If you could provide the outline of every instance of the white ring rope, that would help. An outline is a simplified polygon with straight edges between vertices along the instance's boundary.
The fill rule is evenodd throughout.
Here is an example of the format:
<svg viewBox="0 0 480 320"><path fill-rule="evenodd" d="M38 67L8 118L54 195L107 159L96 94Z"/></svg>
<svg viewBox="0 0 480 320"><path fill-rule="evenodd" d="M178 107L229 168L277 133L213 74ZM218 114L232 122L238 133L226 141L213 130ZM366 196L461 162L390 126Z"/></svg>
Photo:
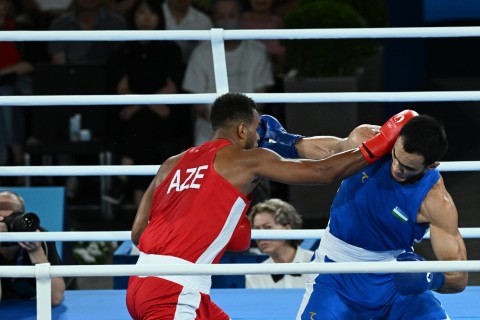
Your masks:
<svg viewBox="0 0 480 320"><path fill-rule="evenodd" d="M411 262L357 262L319 263L283 263L261 264L169 264L143 265L98 265L90 266L86 265L78 266L50 266L50 277L58 277L113 276L123 276L136 275L140 276L157 275L233 275L256 274L273 274L296 273L314 274L319 273L392 273L417 272L474 271L480 271L480 260L472 260L468 261L433 261ZM0 266L0 277L34 277L35 266L17 266L13 268L9 266Z"/></svg>
<svg viewBox="0 0 480 320"><path fill-rule="evenodd" d="M160 165L90 165L86 166L0 166L0 176L105 176L128 175L155 175L160 167ZM441 162L441 165L437 168L442 172L453 172L476 171L480 171L480 161L452 161L450 162Z"/></svg>
<svg viewBox="0 0 480 320"><path fill-rule="evenodd" d="M258 103L315 103L370 102L429 102L452 101L480 101L480 91L426 91L424 92L346 92L324 93L245 93ZM76 106L80 105L89 106L109 105L113 107L117 105L146 104L184 104L197 103L210 104L219 96L214 93L204 93L200 94L156 94L134 95L87 95L27 96L0 96L0 105L11 106Z"/></svg>
<svg viewBox="0 0 480 320"><path fill-rule="evenodd" d="M0 242L36 241L125 241L131 239L131 231L68 231L66 232L8 232L0 233ZM252 239L270 239L275 240L282 239L286 240L307 239L320 239L323 235L325 229L291 229L289 230L252 230ZM480 238L480 228L459 228L462 237L466 239L475 239ZM429 239L431 234L427 233L423 239Z"/></svg>
<svg viewBox="0 0 480 320"><path fill-rule="evenodd" d="M0 176L75 176L104 176L127 175L155 175L160 167L160 165L129 165L131 166L123 165L97 165L81 166L5 166L0 167Z"/></svg>
<svg viewBox="0 0 480 320"><path fill-rule="evenodd" d="M348 28L326 29L295 29L257 30L253 29L245 30L224 30L224 40L255 39L338 39L369 38L433 38L456 37L480 37L480 27L413 27L411 28L362 28L356 29ZM110 31L98 30L94 31L0 31L0 41L127 41L150 40L212 40L212 30L195 30L191 31L179 30L158 30L154 31L122 30L115 30Z"/></svg>

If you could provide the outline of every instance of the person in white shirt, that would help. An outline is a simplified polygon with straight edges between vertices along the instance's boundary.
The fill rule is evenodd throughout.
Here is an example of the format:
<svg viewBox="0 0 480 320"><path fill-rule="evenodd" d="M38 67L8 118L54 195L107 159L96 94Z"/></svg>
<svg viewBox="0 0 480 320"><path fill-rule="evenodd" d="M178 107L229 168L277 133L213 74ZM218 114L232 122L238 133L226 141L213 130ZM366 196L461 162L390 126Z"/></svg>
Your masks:
<svg viewBox="0 0 480 320"><path fill-rule="evenodd" d="M163 5L164 17L165 15L166 30L210 30L213 26L209 16L193 7L192 4L192 0L166 0ZM194 40L176 40L175 42L179 45L182 51L184 62L187 63L194 48L202 42Z"/></svg>
<svg viewBox="0 0 480 320"><path fill-rule="evenodd" d="M261 229L265 230L276 229L300 229L302 225L302 219L294 207L290 204L282 200L273 198L255 205L251 210L249 216L253 229ZM260 251L270 257L262 263L289 263L310 262L313 252L299 247L300 240L256 240L257 244ZM260 274L256 275L246 275L246 288L304 288L306 282L309 278L309 274L291 274L283 275L279 274L265 275Z"/></svg>
<svg viewBox="0 0 480 320"><path fill-rule="evenodd" d="M274 84L272 66L265 48L261 43L247 40L230 40L225 42L225 48L228 82L230 92L254 93L264 92ZM183 83L183 89L192 93L212 93L216 91L211 44L209 42L201 44L195 48L189 60ZM216 27L226 29L240 29L240 24L242 11L240 3L236 0L216 0L212 6L212 18ZM210 139L211 131L211 126L209 122L209 116L210 106L204 105L195 105L194 145L198 146Z"/></svg>

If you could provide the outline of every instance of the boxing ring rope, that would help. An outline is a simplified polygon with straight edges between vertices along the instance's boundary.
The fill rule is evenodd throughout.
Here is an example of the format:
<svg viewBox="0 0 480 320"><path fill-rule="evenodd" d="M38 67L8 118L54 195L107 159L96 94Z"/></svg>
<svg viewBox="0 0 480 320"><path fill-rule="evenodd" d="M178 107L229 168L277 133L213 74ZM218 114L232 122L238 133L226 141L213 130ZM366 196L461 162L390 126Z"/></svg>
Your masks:
<svg viewBox="0 0 480 320"><path fill-rule="evenodd" d="M16 232L0 233L0 242L37 241L124 241L131 240L131 235L130 231L68 231L66 232L46 232L42 233L36 232ZM325 229L291 229L287 230L252 230L251 238L254 240L262 239L279 240L314 239L320 239L325 231ZM466 239L475 239L480 238L480 228L459 228L462 237ZM429 232L425 234L424 239L430 239Z"/></svg>
<svg viewBox="0 0 480 320"><path fill-rule="evenodd" d="M226 80L225 56L223 41L228 40L251 39L335 39L358 38L430 38L453 37L480 37L480 27L428 27L426 28L375 28L353 29L293 29L271 30L231 30L215 29L200 31L173 31L169 30L153 31L6 31L0 32L0 41L104 41L163 40L210 40L212 44L215 78L219 80ZM377 92L359 93L280 93L270 94L266 93L248 94L259 103L294 102L300 103L319 102L387 102L442 101L480 101L480 91L467 91L459 92L451 91L449 92L397 92L381 93ZM217 95L228 91L228 81L216 81L217 94L139 95L57 96L32 96L26 97L20 96L0 97L0 104L12 106L71 105L151 104L160 103L174 104L195 103L211 103Z"/></svg>
<svg viewBox="0 0 480 320"><path fill-rule="evenodd" d="M359 38L430 38L453 37L480 37L480 27L424 27L418 28L315 29L265 30L228 30L216 29L202 31L0 31L0 41L116 41L161 40L211 40L214 59L214 70L216 82L216 93L204 94L151 95L31 96L0 96L0 106L41 106L154 104L158 103L175 104L198 103L211 103L219 95L228 91L228 85L225 62L224 41L246 39L336 39ZM90 276L164 275L233 274L332 273L422 272L442 271L480 271L480 261L440 261L412 262L366 262L323 264L309 264L305 263L257 265L253 264L191 265L162 265L135 266L131 265L59 266L40 264L34 266L0 266L0 277L35 277L37 281L37 319L51 319L51 277ZM446 91L442 92L350 92L328 93L287 93L263 94L245 93L260 103L290 102L295 103L324 102L408 102L431 101L480 101L480 91ZM38 176L105 175L154 175L160 166L43 166L41 167L0 167L0 175ZM90 239L99 239L100 234L91 232L86 233L70 232L57 233L56 232L30 234L25 233L0 235L0 241L39 240L55 241L54 240L70 241ZM470 162L445 162L439 168L443 171L480 171L480 161ZM276 234L279 238L319 238L324 230L295 230L295 235ZM102 236L117 240L130 238L129 232L112 232L108 234L101 232ZM479 238L480 228L465 228L460 230L465 237ZM264 234L265 230L253 230L254 238L270 238L274 235Z"/></svg>
<svg viewBox="0 0 480 320"><path fill-rule="evenodd" d="M417 272L480 272L480 260L471 260L469 261L450 261L380 262L336 262L335 264L299 263L255 264L250 263L244 264L167 264L145 265L111 265L51 266L47 263L41 265L49 265L49 277L84 277L131 276L192 275L234 275L257 274L282 274L297 273L308 274L327 273L331 274L344 273L401 273L406 272L410 273ZM25 277L34 278L37 266L17 266L12 270L11 266L0 266L0 277Z"/></svg>
<svg viewBox="0 0 480 320"><path fill-rule="evenodd" d="M224 40L261 39L282 39L286 40L301 39L341 39L364 38L434 38L457 37L480 37L480 27L407 27L405 28L360 28L356 29L348 28L314 29L285 29L267 30L263 29L233 30L213 29L222 30ZM211 31L205 30L141 30L115 30L109 31L98 30L94 31L0 31L0 41L121 41L156 40L211 40Z"/></svg>
<svg viewBox="0 0 480 320"><path fill-rule="evenodd" d="M133 165L129 166L121 165L112 165L104 166L98 165L80 166L0 166L0 176L70 176L74 175L81 176L104 176L127 175L155 175L160 167L159 165ZM437 168L442 172L453 172L476 171L480 171L480 161L450 161L448 162L441 162L441 165Z"/></svg>
<svg viewBox="0 0 480 320"><path fill-rule="evenodd" d="M480 91L451 91L409 92L352 92L330 93L245 93L258 103L324 103L361 102L428 102L451 101L476 101L480 100ZM74 95L48 96L0 96L0 104L7 106L73 106L82 105L87 108L90 105L106 105L157 104L161 103L168 104L183 104L194 103L211 104L218 95L214 93L208 94L169 94L157 95L153 94L137 95L84 95L80 96Z"/></svg>
<svg viewBox="0 0 480 320"><path fill-rule="evenodd" d="M298 274L303 273L307 274L328 273L387 273L424 272L441 272L452 271L463 272L480 271L480 260L471 261L444 261L400 262L341 262L333 264L302 263L256 264L197 264L187 265L183 264L135 265L105 265L83 266L52 266L48 263L40 264L33 266L17 266L13 268L9 266L0 266L0 277L20 277L37 278L37 319L51 319L51 309L50 305L51 295L51 277L124 276L134 275L141 276L182 275L233 275L256 274Z"/></svg>

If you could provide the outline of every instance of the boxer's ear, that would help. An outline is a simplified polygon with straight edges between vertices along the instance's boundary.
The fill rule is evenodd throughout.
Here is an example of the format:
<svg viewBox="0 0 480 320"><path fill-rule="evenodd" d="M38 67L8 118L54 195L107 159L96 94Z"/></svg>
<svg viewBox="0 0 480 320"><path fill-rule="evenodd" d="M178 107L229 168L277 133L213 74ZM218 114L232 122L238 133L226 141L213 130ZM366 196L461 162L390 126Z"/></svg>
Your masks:
<svg viewBox="0 0 480 320"><path fill-rule="evenodd" d="M245 123L241 122L237 127L237 134L239 138L243 139L247 139L248 135L248 127Z"/></svg>

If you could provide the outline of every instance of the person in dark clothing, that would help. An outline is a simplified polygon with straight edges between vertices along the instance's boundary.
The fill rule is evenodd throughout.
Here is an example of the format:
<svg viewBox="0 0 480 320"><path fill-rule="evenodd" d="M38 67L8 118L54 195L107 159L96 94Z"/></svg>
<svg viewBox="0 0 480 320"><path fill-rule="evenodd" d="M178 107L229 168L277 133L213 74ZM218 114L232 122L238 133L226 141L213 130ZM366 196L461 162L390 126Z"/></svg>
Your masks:
<svg viewBox="0 0 480 320"><path fill-rule="evenodd" d="M121 165L152 164L164 161L170 156L186 149L190 144L190 112L188 107L178 106L168 106L161 103L151 105L130 105L121 109L120 114L121 141L118 145ZM177 44L171 41L140 41L126 43L112 58L110 66L110 72L113 85L113 91L120 94L174 94L178 92L183 78L184 68L181 51ZM160 2L153 0L142 0L135 4L130 14L131 29L138 30L165 30L165 25L162 7ZM151 177L130 177L121 176L114 180L111 190L102 196L104 200L113 204L119 204L123 199L126 190L130 187L134 192L134 202L138 204Z"/></svg>
<svg viewBox="0 0 480 320"><path fill-rule="evenodd" d="M0 265L10 265L14 266L23 265L33 265L41 263L49 263L53 265L61 265L61 260L56 249L54 242L8 242L4 243L0 243ZM7 299L34 299L36 296L36 278L1 278L0 298ZM25 204L23 198L19 195L10 191L2 191L0 194L0 232L8 232L8 228L5 222L7 217L11 215L15 212L25 212ZM65 283L63 278L51 278L52 284L51 301L52 305L59 305L63 299L65 288ZM46 230L40 226L37 230L39 232L45 232Z"/></svg>

